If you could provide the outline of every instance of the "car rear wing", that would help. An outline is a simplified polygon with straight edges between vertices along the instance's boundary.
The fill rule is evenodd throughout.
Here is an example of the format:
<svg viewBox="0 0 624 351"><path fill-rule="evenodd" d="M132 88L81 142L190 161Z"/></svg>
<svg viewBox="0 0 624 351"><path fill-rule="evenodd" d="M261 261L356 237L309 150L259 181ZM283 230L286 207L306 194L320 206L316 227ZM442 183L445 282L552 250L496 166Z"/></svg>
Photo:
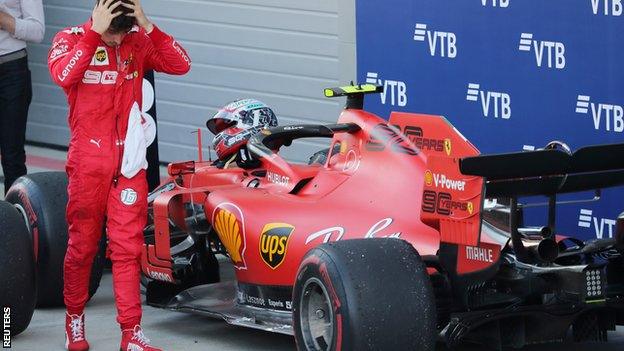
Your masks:
<svg viewBox="0 0 624 351"><path fill-rule="evenodd" d="M553 195L559 193L570 193L616 186L624 184L624 143L584 147L572 153L557 149L552 149L524 152L467 157L460 160L460 170L462 174L483 177L486 181L486 197L511 197L535 195Z"/></svg>
<svg viewBox="0 0 624 351"><path fill-rule="evenodd" d="M533 263L539 261L553 262L559 256L555 236L557 194L577 192L624 185L624 143L590 146L581 148L572 154L566 145L558 142L552 142L543 150L515 153L465 157L460 160L459 169L461 174L482 177L485 182L485 197L492 198L506 197L510 199L510 231L513 248L520 262ZM533 195L544 195L548 197L548 224L538 247L538 253L544 248L552 248L552 254L538 254L536 258L523 243L522 235L519 230L518 207L519 209L518 197ZM612 243L601 243L607 245Z"/></svg>

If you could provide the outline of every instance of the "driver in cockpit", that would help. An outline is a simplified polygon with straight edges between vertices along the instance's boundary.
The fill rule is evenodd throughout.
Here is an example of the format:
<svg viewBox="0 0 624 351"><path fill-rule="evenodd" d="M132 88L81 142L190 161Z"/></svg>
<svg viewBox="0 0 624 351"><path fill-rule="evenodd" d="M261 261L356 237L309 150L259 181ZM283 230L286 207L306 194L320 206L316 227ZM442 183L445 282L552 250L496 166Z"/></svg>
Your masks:
<svg viewBox="0 0 624 351"><path fill-rule="evenodd" d="M254 99L240 99L232 102L226 105L207 121L206 126L215 136L212 143L212 148L217 153L218 160L214 162L214 166L221 168L228 168L235 165L245 169L249 169L258 167L259 162L251 156L246 146L249 139L256 133L265 128L274 127L278 125L278 120L272 109L264 103Z"/></svg>

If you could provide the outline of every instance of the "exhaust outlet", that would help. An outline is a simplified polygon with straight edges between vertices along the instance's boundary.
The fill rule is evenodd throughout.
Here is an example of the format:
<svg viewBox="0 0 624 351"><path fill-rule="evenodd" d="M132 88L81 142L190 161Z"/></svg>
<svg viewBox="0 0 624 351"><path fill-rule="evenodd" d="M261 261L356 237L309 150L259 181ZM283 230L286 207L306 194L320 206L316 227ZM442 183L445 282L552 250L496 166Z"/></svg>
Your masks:
<svg viewBox="0 0 624 351"><path fill-rule="evenodd" d="M537 256L538 259L544 262L551 263L557 259L559 255L559 248L555 240L549 239L545 239L540 241L538 245L533 247L534 249L533 254Z"/></svg>
<svg viewBox="0 0 624 351"><path fill-rule="evenodd" d="M516 253L521 252L524 258L521 262L533 264L541 262L544 263L553 263L559 256L559 247L555 240L551 239L537 239L522 238L519 244L514 245L512 241L512 246Z"/></svg>
<svg viewBox="0 0 624 351"><path fill-rule="evenodd" d="M552 234L552 230L548 226L544 226L542 227L528 227L518 228L518 232L524 236L528 238L533 238L538 236L542 238L550 238Z"/></svg>

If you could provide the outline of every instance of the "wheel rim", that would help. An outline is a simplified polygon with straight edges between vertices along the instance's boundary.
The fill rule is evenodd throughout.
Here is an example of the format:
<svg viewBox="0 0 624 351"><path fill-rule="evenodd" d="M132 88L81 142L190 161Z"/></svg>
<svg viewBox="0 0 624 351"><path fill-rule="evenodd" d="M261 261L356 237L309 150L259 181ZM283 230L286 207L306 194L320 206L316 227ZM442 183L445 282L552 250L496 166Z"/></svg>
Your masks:
<svg viewBox="0 0 624 351"><path fill-rule="evenodd" d="M334 318L332 306L326 289L322 282L316 278L310 278L305 283L300 300L300 324L304 342L307 350L318 350L322 351L330 349L333 343L334 333Z"/></svg>

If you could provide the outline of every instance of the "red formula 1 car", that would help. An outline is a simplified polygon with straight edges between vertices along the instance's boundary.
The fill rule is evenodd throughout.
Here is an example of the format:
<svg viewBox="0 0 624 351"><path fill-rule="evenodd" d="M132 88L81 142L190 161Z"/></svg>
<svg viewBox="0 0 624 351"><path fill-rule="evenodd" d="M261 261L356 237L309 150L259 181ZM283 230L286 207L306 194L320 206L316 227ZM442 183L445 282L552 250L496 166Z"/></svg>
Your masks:
<svg viewBox="0 0 624 351"><path fill-rule="evenodd" d="M585 241L555 235L556 195L624 184L624 144L587 147L571 153L556 142L539 151L482 156L444 117L394 112L387 121L362 109L364 94L380 92L379 86L351 86L325 90L328 97L347 96L347 107L334 125L297 125L265 129L251 138L247 147L256 162L246 163L254 167L225 168L209 162L181 162L168 165L169 179L150 195L150 223L145 230L143 262L147 303L163 308L201 313L225 319L230 324L294 335L300 350L432 350L439 341L452 347L463 342L478 342L498 349L563 339L570 327L576 340L607 341L607 332L624 323L624 216L620 216L615 238ZM331 138L330 147L320 164L303 165L286 162L277 152L298 138ZM519 196L540 195L548 196L548 223L542 227L524 227ZM235 281L219 282L219 255L228 257L235 270Z"/></svg>
<svg viewBox="0 0 624 351"><path fill-rule="evenodd" d="M354 86L326 90L326 96L347 96L347 107L334 125L298 125L265 129L250 139L248 150L259 161L253 169L221 169L208 163L184 162L169 165L170 179L151 195L153 226L147 227L143 266L144 275L153 279L147 286L147 303L165 308L203 313L222 318L232 324L294 335L301 350L431 350L439 340L452 346L464 341L476 341L500 348L562 339L572 325L576 340L606 340L606 331L624 323L624 258L624 220L620 217L617 238L585 242L555 236L556 194L624 184L624 144L582 148L573 154L553 144L541 151L483 156L444 117L394 112L388 122L362 109L364 93L380 92L375 86ZM306 165L288 163L277 152L299 138L332 138L324 164ZM523 228L518 196L544 194L550 202L548 224L539 228ZM235 268L236 282L203 284L217 281L215 252L227 255ZM505 199L506 206L487 199Z"/></svg>

